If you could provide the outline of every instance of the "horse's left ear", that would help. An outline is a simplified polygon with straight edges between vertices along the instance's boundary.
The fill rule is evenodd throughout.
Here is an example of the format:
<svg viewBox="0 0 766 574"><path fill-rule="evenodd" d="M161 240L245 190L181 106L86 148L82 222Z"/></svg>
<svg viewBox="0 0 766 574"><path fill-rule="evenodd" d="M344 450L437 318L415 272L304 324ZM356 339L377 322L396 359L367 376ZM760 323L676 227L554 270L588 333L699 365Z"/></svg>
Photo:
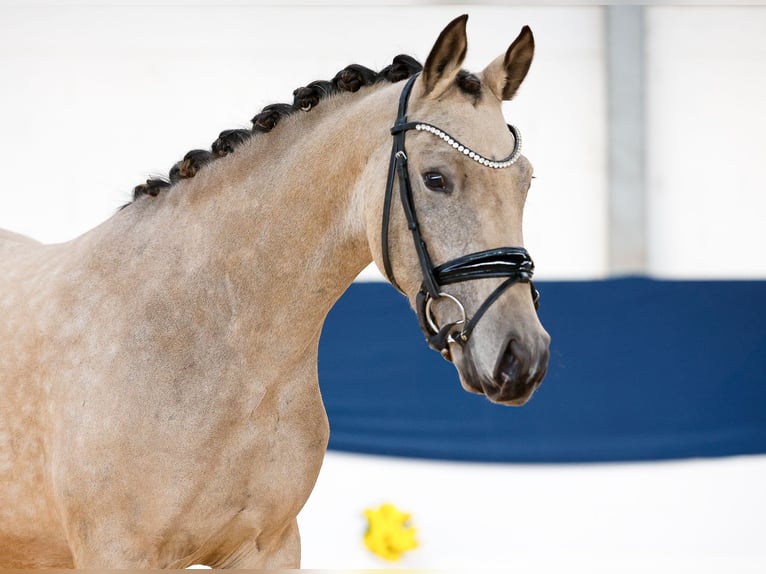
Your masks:
<svg viewBox="0 0 766 574"><path fill-rule="evenodd" d="M500 100L508 100L512 99L528 72L534 55L534 40L532 32L528 26L524 26L519 35L511 45L505 54L498 57L483 71L482 78L485 83Z"/></svg>

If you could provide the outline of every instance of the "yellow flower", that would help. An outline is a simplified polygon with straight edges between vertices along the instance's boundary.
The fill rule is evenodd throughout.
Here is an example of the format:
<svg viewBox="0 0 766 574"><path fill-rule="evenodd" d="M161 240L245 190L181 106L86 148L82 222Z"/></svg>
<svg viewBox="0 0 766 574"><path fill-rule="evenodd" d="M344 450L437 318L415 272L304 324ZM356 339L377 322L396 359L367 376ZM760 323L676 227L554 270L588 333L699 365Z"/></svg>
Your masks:
<svg viewBox="0 0 766 574"><path fill-rule="evenodd" d="M392 504L383 504L377 509L366 509L364 513L368 521L368 528L364 538L365 546L375 554L388 561L398 561L404 552L416 548L418 544L415 539L416 529L407 525L411 515L400 511Z"/></svg>

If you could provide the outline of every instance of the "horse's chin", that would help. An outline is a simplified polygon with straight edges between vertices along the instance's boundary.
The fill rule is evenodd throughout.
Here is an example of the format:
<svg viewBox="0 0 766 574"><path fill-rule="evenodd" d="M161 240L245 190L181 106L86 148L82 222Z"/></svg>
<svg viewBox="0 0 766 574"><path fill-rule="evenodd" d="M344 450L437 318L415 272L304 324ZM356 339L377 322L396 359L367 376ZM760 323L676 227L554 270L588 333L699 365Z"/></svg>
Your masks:
<svg viewBox="0 0 766 574"><path fill-rule="evenodd" d="M471 393L483 395L490 401L497 404L508 406L521 406L527 403L540 383L536 383L529 385L525 385L523 390L519 391L515 385L503 384L498 384L486 377L465 377L459 368L458 370L461 384L464 390Z"/></svg>

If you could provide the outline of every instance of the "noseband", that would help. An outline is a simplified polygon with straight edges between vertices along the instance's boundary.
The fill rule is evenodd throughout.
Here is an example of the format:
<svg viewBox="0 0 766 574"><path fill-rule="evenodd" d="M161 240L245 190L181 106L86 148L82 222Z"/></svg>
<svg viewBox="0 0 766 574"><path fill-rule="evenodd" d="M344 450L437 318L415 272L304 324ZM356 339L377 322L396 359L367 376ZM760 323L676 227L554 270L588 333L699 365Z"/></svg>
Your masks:
<svg viewBox="0 0 766 574"><path fill-rule="evenodd" d="M454 149L484 166L494 169L501 169L513 165L520 156L521 138L517 129L509 124L509 129L514 137L514 148L510 156L502 160L491 160L471 150L435 126L421 122L408 122L406 115L408 100L417 75L409 79L401 93L396 123L391 129L393 142L384 202L382 224L382 256L385 272L391 284L404 294L396 281L390 259L388 240L390 216L394 182L398 175L400 197L409 229L412 234L422 273L423 280L416 298L416 307L420 326L431 348L440 352L447 360L451 360L449 343L466 344L478 322L494 302L513 284L519 282L529 283L534 306L538 306L539 294L531 280L534 270L534 264L526 249L519 247L504 247L468 254L434 267L420 230L414 204L408 168L408 160L405 149L405 133L412 129L432 133ZM443 286L465 281L487 278L506 278L478 308L472 317L468 318L463 304L454 296L442 291ZM456 305L461 315L459 319L439 327L434 318L431 309L433 302L440 299L447 299Z"/></svg>

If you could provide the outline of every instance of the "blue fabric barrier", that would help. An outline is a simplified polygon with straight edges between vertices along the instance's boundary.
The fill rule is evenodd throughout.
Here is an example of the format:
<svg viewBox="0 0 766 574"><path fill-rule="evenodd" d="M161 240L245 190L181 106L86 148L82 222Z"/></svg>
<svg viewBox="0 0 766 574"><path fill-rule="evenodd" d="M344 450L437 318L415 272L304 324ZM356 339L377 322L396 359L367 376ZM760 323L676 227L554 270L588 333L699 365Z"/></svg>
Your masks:
<svg viewBox="0 0 766 574"><path fill-rule="evenodd" d="M405 299L386 284L356 282L329 313L320 345L319 376L331 427L330 448L343 451L465 461L525 462L573 462L628 461L766 453L766 281L657 281L640 278L585 282L539 282L542 322L552 336L551 359L546 379L531 401L521 408L502 407L461 389L454 367L428 348Z"/></svg>

